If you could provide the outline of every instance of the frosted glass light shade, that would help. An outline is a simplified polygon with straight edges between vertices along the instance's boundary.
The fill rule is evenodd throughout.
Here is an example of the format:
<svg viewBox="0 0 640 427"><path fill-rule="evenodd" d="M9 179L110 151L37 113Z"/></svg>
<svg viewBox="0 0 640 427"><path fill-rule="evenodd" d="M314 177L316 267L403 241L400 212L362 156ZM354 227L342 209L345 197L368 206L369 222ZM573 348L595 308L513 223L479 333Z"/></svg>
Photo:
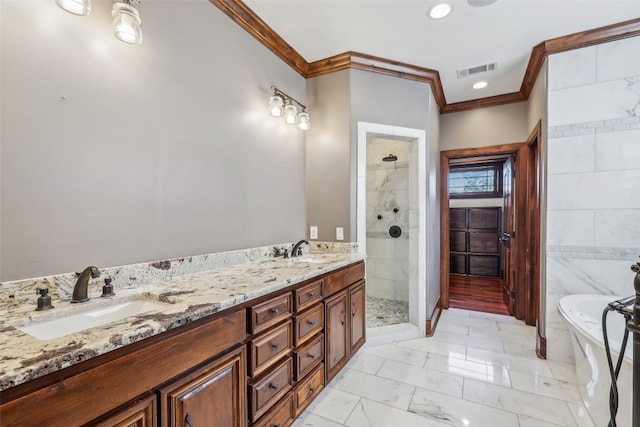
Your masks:
<svg viewBox="0 0 640 427"><path fill-rule="evenodd" d="M133 44L141 44L142 40L141 20L137 9L126 3L115 3L112 12L114 19L112 26L114 34L118 39L126 43Z"/></svg>
<svg viewBox="0 0 640 427"><path fill-rule="evenodd" d="M282 116L284 108L284 103L283 98L277 95L275 95L270 97L269 106L269 113L274 117L278 117Z"/></svg>
<svg viewBox="0 0 640 427"><path fill-rule="evenodd" d="M284 110L284 114L285 122L288 124L296 124L297 120L297 108L293 105L287 105Z"/></svg>
<svg viewBox="0 0 640 427"><path fill-rule="evenodd" d="M63 9L68 12L76 15L85 16L89 15L91 10L91 0L56 0L56 4Z"/></svg>
<svg viewBox="0 0 640 427"><path fill-rule="evenodd" d="M297 118L298 128L302 130L308 130L310 127L310 118L309 114L303 111L303 112L299 113Z"/></svg>

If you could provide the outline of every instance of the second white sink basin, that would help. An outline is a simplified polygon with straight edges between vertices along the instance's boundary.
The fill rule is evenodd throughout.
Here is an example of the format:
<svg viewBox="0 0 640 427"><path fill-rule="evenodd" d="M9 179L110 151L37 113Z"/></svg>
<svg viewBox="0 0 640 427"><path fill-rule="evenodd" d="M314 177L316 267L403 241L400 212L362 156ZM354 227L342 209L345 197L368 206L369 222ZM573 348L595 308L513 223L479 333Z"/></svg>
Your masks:
<svg viewBox="0 0 640 427"><path fill-rule="evenodd" d="M309 256L304 256L302 257L298 257L294 258L296 261L306 263L321 263L325 261L322 259L316 258Z"/></svg>
<svg viewBox="0 0 640 427"><path fill-rule="evenodd" d="M57 338L124 319L128 317L152 311L165 309L172 304L151 300L132 300L113 304L106 307L102 307L80 312L76 312L62 317L43 321L36 321L23 326L14 326L18 329L40 340L48 340Z"/></svg>

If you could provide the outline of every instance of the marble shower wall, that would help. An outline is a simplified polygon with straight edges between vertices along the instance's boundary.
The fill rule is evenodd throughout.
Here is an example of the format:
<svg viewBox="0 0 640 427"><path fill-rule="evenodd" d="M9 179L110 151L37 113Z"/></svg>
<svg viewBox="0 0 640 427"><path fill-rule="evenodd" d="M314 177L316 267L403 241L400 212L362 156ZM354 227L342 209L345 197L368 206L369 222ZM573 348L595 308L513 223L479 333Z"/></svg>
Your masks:
<svg viewBox="0 0 640 427"><path fill-rule="evenodd" d="M409 239L410 233L409 158L411 143L404 141L372 138L367 143L367 176L366 181L367 247L367 294L373 297L405 301L409 301ZM399 238L392 238L389 233L390 227L395 225L401 227L402 233ZM390 154L396 155L399 159L394 162L383 162L382 158ZM394 208L398 209L397 213L392 212ZM383 219L377 219L378 214Z"/></svg>
<svg viewBox="0 0 640 427"><path fill-rule="evenodd" d="M549 90L548 107L547 256L547 298L546 327L548 359L573 362L570 337L565 322L557 311L557 303L563 295L585 293L625 296L633 294L633 275L629 269L640 253L640 36L553 55L549 58L548 71Z"/></svg>

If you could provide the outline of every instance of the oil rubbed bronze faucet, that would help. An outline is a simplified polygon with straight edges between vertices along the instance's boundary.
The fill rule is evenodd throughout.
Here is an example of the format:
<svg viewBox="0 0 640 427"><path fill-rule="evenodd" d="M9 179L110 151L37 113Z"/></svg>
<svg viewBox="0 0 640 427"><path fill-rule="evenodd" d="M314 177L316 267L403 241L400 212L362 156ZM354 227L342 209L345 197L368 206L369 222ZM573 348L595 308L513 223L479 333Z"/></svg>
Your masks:
<svg viewBox="0 0 640 427"><path fill-rule="evenodd" d="M80 273L76 273L78 277L77 281L74 287L71 303L78 303L88 301L88 286L89 278L96 278L100 276L100 273L97 267L93 266L89 266Z"/></svg>
<svg viewBox="0 0 640 427"><path fill-rule="evenodd" d="M301 249L301 245L305 242L308 246L309 244L308 240L302 239L294 245L291 252L291 256L294 257L302 255Z"/></svg>

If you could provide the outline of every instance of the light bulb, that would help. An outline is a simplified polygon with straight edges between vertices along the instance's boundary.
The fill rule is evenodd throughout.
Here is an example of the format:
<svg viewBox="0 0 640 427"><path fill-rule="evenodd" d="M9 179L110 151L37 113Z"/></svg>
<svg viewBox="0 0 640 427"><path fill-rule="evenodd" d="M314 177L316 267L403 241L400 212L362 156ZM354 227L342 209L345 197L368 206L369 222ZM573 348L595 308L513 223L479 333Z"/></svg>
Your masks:
<svg viewBox="0 0 640 427"><path fill-rule="evenodd" d="M89 15L91 10L91 0L56 0L56 4L63 9L68 12L76 15L85 16Z"/></svg>
<svg viewBox="0 0 640 427"><path fill-rule="evenodd" d="M297 118L298 128L301 130L308 130L310 127L310 118L309 114L304 111L300 113L299 113Z"/></svg>
<svg viewBox="0 0 640 427"><path fill-rule="evenodd" d="M441 19L445 17L450 13L452 8L450 7L452 6L447 3L441 3L432 7L429 12L429 16L433 19L438 20L436 19Z"/></svg>
<svg viewBox="0 0 640 427"><path fill-rule="evenodd" d="M297 109L294 105L288 104L290 105L285 106L284 113L285 122L288 124L296 124L297 120Z"/></svg>
<svg viewBox="0 0 640 427"><path fill-rule="evenodd" d="M272 117L279 117L283 115L284 102L281 96L275 95L270 97L269 106L269 111Z"/></svg>
<svg viewBox="0 0 640 427"><path fill-rule="evenodd" d="M115 3L112 12L114 19L112 26L115 36L122 41L131 44L140 44L142 40L141 20L137 9L126 3Z"/></svg>

